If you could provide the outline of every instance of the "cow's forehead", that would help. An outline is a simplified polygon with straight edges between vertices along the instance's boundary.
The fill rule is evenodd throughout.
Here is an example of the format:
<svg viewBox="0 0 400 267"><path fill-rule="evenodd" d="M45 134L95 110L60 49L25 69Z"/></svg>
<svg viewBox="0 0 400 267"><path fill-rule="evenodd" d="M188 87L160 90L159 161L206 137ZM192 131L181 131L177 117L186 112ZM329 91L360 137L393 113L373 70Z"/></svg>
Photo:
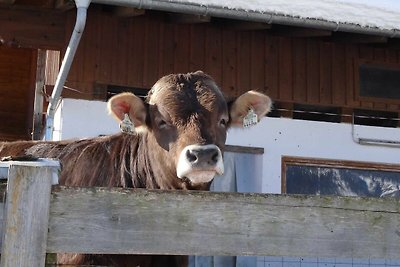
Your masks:
<svg viewBox="0 0 400 267"><path fill-rule="evenodd" d="M148 104L153 105L162 106L169 109L179 108L184 110L188 110L202 107L208 110L214 110L220 106L225 104L224 98L221 92L213 80L208 76L202 73L191 73L187 74L175 74L166 76L160 79L153 87L149 93L148 98Z"/></svg>

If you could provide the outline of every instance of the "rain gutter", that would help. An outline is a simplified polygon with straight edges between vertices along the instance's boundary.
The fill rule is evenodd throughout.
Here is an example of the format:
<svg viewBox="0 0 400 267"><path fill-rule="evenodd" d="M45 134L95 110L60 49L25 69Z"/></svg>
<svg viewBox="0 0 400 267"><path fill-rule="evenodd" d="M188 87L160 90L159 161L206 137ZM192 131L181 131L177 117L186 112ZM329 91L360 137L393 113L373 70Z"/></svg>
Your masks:
<svg viewBox="0 0 400 267"><path fill-rule="evenodd" d="M76 22L65 54L62 63L59 73L56 80L54 89L51 96L49 105L47 110L46 121L45 136L45 140L53 140L54 120L55 112L59 103L61 94L67 77L74 58L75 53L79 44L83 31L85 27L87 14L87 10L91 1L89 0L75 0L76 5L77 9L77 13Z"/></svg>
<svg viewBox="0 0 400 267"><path fill-rule="evenodd" d="M315 19L295 17L280 14L268 13L264 13L255 11L240 9L230 9L221 6L201 5L196 3L153 0L92 0L93 3L97 3L122 6L133 7L141 9L146 9L182 13L197 15L208 16L241 20L261 22L269 24L277 24L311 28L334 31L339 31L374 35L392 38L400 38L400 30L392 29L394 30L383 29L372 27L364 27L356 24L340 23Z"/></svg>

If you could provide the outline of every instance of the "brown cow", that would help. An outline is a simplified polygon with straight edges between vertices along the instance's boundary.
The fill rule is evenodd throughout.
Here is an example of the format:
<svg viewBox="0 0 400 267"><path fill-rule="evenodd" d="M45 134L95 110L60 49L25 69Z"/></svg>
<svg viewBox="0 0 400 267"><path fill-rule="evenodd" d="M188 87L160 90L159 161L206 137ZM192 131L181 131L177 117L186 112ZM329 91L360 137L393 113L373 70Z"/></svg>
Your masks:
<svg viewBox="0 0 400 267"><path fill-rule="evenodd" d="M74 141L49 142L39 141L24 141L5 143L0 143L0 157L31 155L37 157L59 158L62 166L60 184L71 186L113 186L155 189L184 189L207 190L214 176L223 173L224 169L222 156L227 130L230 126L240 126L250 107L261 119L270 109L271 102L269 97L253 91L249 91L230 103L226 101L212 78L200 71L193 73L168 75L160 79L151 89L145 101L130 93L122 93L111 98L108 103L108 109L120 122L129 116L135 127L133 133L122 133L114 135ZM60 263L69 264L89 264L119 266L187 266L187 257L174 256L78 255L64 254L59 256Z"/></svg>

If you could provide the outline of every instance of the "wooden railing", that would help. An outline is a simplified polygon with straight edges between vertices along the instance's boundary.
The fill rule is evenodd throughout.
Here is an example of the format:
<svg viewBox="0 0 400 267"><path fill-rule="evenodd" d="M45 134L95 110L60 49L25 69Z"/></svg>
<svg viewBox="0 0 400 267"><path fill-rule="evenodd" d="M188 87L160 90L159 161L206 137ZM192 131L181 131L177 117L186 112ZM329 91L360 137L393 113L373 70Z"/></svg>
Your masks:
<svg viewBox="0 0 400 267"><path fill-rule="evenodd" d="M224 193L188 191L151 191L136 189L131 190L115 188L72 188L56 186L50 187L58 170L58 163L50 160L33 163L10 162L8 174L9 178L5 206L5 213L1 214L4 221L1 266L44 266L46 253L70 252L75 253L166 254L195 255L260 255L281 256L379 258L398 258L400 254L400 199L390 198L331 197L258 194Z"/></svg>

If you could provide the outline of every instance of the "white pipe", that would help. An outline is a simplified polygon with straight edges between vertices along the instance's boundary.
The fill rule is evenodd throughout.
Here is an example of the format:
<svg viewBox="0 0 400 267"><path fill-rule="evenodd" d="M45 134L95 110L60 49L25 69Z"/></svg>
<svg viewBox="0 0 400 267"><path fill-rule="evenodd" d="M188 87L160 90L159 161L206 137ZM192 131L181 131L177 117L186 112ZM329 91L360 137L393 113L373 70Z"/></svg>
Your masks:
<svg viewBox="0 0 400 267"><path fill-rule="evenodd" d="M45 136L45 140L52 140L53 136L54 124L54 118L55 112L59 103L60 97L67 77L73 61L75 53L79 44L83 31L85 27L87 14L87 10L91 0L77 0L75 1L77 8L77 16L75 26L65 54L62 63L59 74L58 74L53 92L50 101L47 111L46 121Z"/></svg>
<svg viewBox="0 0 400 267"><path fill-rule="evenodd" d="M294 17L265 12L265 13L250 10L230 9L224 8L221 6L203 5L196 3L173 1L175 0L96 0L92 0L93 3L97 3L113 5L128 6L143 9L152 9L156 10L174 12L200 15L204 15L241 20L254 21L272 24L272 23L292 26L307 27L334 31L355 32L353 33L368 34L396 38L400 38L400 31L395 29L391 30L382 29L371 27L364 27L355 24L339 23L321 20Z"/></svg>

